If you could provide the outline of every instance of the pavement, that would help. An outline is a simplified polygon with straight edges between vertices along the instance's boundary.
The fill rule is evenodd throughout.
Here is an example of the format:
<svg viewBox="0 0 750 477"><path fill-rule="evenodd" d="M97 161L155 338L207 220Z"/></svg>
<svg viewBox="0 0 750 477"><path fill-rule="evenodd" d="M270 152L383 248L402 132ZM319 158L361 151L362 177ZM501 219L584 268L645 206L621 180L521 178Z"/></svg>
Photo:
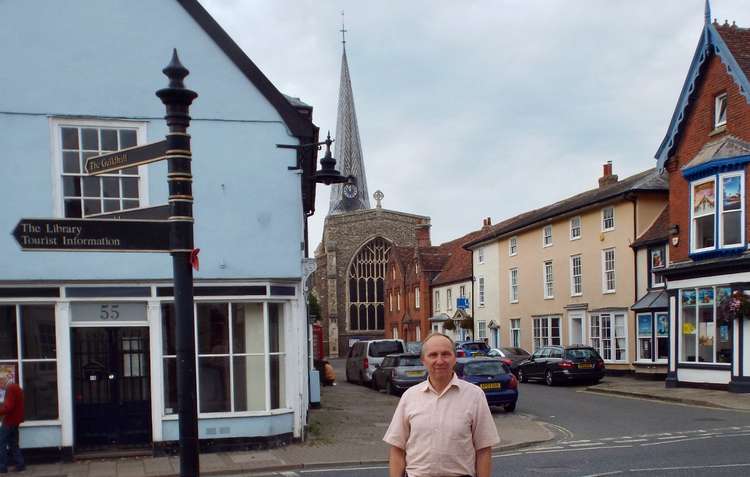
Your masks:
<svg viewBox="0 0 750 477"><path fill-rule="evenodd" d="M590 392L653 400L699 406L744 411L750 411L750 394L731 393L727 391L680 387L674 388L666 388L664 381L638 379L628 376L617 377L613 376L606 376L599 384L586 388L586 392Z"/></svg>
<svg viewBox="0 0 750 477"><path fill-rule="evenodd" d="M283 471L343 465L383 464L387 462L388 446L382 440L399 398L339 380L338 385L321 389L321 407L310 411L307 437L304 442L270 450L206 453L200 456L201 475L225 475ZM15 475L41 477L170 477L179 475L179 459L175 457L128 457L119 459L88 460L42 465L29 465L26 471ZM666 389L663 382L639 380L627 377L608 377L599 384L586 388L584 392L590 392L722 408L750 411L750 395L733 394L728 392L685 388ZM509 413L493 409L493 417L501 437L501 443L492 450L494 454L547 442L558 437L551 426L523 413ZM343 378L343 362L333 362L339 378Z"/></svg>

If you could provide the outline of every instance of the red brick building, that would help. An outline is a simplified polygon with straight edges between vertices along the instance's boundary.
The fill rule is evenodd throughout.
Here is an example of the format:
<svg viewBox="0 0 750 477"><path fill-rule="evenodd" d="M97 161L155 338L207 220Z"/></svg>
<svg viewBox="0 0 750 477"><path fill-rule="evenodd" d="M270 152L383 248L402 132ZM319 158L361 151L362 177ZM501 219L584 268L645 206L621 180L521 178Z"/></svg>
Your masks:
<svg viewBox="0 0 750 477"><path fill-rule="evenodd" d="M670 186L669 215L669 264L663 275L668 280L670 345L667 386L692 385L727 388L731 391L750 392L750 359L747 352L750 341L750 318L728 311L728 305L736 296L741 303L750 292L750 255L747 250L748 224L746 181L750 149L750 29L710 21L710 11L707 3L705 25L667 133L656 155L659 167L668 170Z"/></svg>

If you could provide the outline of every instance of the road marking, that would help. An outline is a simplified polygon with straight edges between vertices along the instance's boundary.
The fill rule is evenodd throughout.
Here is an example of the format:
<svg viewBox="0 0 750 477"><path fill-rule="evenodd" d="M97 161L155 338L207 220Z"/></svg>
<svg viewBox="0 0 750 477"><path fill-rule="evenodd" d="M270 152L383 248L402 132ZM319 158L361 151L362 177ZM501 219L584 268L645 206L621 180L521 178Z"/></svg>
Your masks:
<svg viewBox="0 0 750 477"><path fill-rule="evenodd" d="M681 439L686 437L688 436L680 435L671 435L669 436L659 437L656 439L660 440L679 439Z"/></svg>
<svg viewBox="0 0 750 477"><path fill-rule="evenodd" d="M513 452L515 453L497 454L492 455L493 460L495 458L506 457L522 455L524 453L520 452Z"/></svg>
<svg viewBox="0 0 750 477"><path fill-rule="evenodd" d="M533 450L551 450L562 449L565 447L559 446L551 446L549 447L537 447Z"/></svg>
<svg viewBox="0 0 750 477"><path fill-rule="evenodd" d="M750 433L746 432L742 433L728 434L717 435L713 437L719 438L732 437L737 437L750 436Z"/></svg>
<svg viewBox="0 0 750 477"><path fill-rule="evenodd" d="M568 444L585 443L589 443L592 441L590 440L579 440L575 441L562 441L561 444Z"/></svg>
<svg viewBox="0 0 750 477"><path fill-rule="evenodd" d="M750 463L740 463L738 464L722 464L699 466L688 466L670 467L652 468L630 469L630 472L648 472L670 470L693 470L697 469L720 468L750 467Z"/></svg>
<svg viewBox="0 0 750 477"><path fill-rule="evenodd" d="M593 446L597 446L602 445L602 442L590 442L586 443L581 443L573 444L569 444L569 447L576 447Z"/></svg>
<svg viewBox="0 0 750 477"><path fill-rule="evenodd" d="M616 443L626 443L645 442L649 440L647 439L635 439L629 438L625 440L621 440L613 441Z"/></svg>
<svg viewBox="0 0 750 477"><path fill-rule="evenodd" d="M653 442L654 443L639 444L642 446L653 446L657 445L668 444L679 443L688 441L703 440L713 438L713 436L702 436L700 437L685 437L680 439L676 439L667 441Z"/></svg>
<svg viewBox="0 0 750 477"><path fill-rule="evenodd" d="M319 468L307 470L301 470L299 474L306 473L313 473L336 472L359 470L373 470L388 469L388 466L369 466L367 467L345 467L322 469L324 468Z"/></svg>
<svg viewBox="0 0 750 477"><path fill-rule="evenodd" d="M594 474L590 474L582 477L602 477L606 476L622 474L622 471L614 471L610 472L600 473Z"/></svg>
<svg viewBox="0 0 750 477"><path fill-rule="evenodd" d="M300 474L296 473L298 472L288 471L278 473L283 477L300 477Z"/></svg>
<svg viewBox="0 0 750 477"><path fill-rule="evenodd" d="M570 448L557 450L541 451L528 451L524 454L539 454L544 453L565 452L586 451L600 449L608 449L627 448L631 448L634 446L626 445L622 445L618 446L602 446L594 447L574 448Z"/></svg>

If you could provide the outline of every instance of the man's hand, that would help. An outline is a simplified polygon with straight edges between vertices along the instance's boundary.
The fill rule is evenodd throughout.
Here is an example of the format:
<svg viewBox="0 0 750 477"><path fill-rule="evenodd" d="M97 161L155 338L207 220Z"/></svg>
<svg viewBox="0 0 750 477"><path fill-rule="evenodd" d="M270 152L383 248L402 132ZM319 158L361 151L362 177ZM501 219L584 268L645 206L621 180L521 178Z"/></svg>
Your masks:
<svg viewBox="0 0 750 477"><path fill-rule="evenodd" d="M400 448L396 446L391 446L389 454L389 477L403 477L405 470L405 450ZM485 477L489 477L489 473L487 473Z"/></svg>
<svg viewBox="0 0 750 477"><path fill-rule="evenodd" d="M491 477L491 453L492 447L485 447L487 448L480 449L476 451L475 461L476 463L476 477ZM394 477L392 473L390 477Z"/></svg>

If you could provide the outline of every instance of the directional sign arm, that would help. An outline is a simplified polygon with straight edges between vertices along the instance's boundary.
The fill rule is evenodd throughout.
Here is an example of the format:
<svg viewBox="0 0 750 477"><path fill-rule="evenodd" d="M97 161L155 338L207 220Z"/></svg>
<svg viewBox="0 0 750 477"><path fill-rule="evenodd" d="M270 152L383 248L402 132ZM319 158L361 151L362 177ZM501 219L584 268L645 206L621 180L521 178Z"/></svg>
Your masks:
<svg viewBox="0 0 750 477"><path fill-rule="evenodd" d="M134 167L166 159L167 148L167 144L166 140L125 149L93 157L86 160L85 167L86 173L90 175L95 175L114 172L120 170Z"/></svg>

